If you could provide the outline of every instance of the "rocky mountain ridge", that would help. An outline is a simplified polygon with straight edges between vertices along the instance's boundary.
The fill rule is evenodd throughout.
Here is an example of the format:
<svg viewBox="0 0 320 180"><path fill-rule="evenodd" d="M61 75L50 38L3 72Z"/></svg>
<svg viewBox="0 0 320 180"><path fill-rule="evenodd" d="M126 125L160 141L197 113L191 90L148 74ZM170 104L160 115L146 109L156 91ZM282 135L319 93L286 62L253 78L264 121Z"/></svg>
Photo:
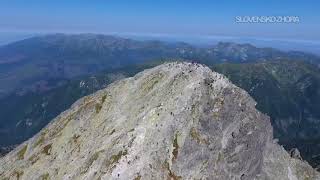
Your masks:
<svg viewBox="0 0 320 180"><path fill-rule="evenodd" d="M319 173L314 170L306 163L298 159L292 158L283 148L273 141L272 128L268 117L255 109L256 102L243 90L234 85L222 75L211 71L207 66L191 63L168 63L142 72L131 78L127 78L113 83L106 88L79 100L68 110L59 115L45 128L35 136L22 144L0 160L0 176L3 180L7 178L28 179L291 179L320 179Z"/></svg>

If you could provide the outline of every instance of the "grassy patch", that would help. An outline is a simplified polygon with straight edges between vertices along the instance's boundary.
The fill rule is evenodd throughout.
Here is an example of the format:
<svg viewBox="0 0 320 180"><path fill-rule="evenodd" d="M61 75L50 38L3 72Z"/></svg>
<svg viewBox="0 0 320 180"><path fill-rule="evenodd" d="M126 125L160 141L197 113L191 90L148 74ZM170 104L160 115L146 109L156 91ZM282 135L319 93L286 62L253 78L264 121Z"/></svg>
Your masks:
<svg viewBox="0 0 320 180"><path fill-rule="evenodd" d="M26 152L28 145L26 145L22 148L21 149L17 154L19 160L23 160L24 158L24 156Z"/></svg>
<svg viewBox="0 0 320 180"><path fill-rule="evenodd" d="M196 128L192 127L190 131L190 136L191 134L192 139L196 140L198 144L210 144L207 142L209 141L205 139L201 137L201 136L197 130Z"/></svg>
<svg viewBox="0 0 320 180"><path fill-rule="evenodd" d="M219 161L223 160L223 155L220 151L218 154L217 162L221 162Z"/></svg>
<svg viewBox="0 0 320 180"><path fill-rule="evenodd" d="M97 151L99 152L95 152L87 161L85 165L81 171L81 174L83 174L87 172L89 168L98 158L101 151Z"/></svg>
<svg viewBox="0 0 320 180"><path fill-rule="evenodd" d="M36 142L33 146L34 148L41 144L43 144L43 143L45 139L44 135L45 136L43 133L42 133L39 138L38 138Z"/></svg>
<svg viewBox="0 0 320 180"><path fill-rule="evenodd" d="M33 154L28 160L30 161L32 165L36 163L40 158L38 154Z"/></svg>
<svg viewBox="0 0 320 180"><path fill-rule="evenodd" d="M177 140L178 136L176 133L173 143L173 150L172 155L173 153L173 160L172 158L173 161L177 159L179 147L178 142L178 138Z"/></svg>
<svg viewBox="0 0 320 180"><path fill-rule="evenodd" d="M42 175L40 177L41 180L50 180L49 173L46 173Z"/></svg>
<svg viewBox="0 0 320 180"><path fill-rule="evenodd" d="M152 75L151 79L147 80L142 84L142 88L143 92L149 92L152 88L153 90L154 86L165 76L162 74L158 74L153 76Z"/></svg>
<svg viewBox="0 0 320 180"><path fill-rule="evenodd" d="M98 102L95 106L96 113L99 113L102 108L102 105L99 103Z"/></svg>
<svg viewBox="0 0 320 180"><path fill-rule="evenodd" d="M19 171L15 170L12 174L12 176L15 176L17 180L21 180L20 179L24 173L23 171Z"/></svg>
<svg viewBox="0 0 320 180"><path fill-rule="evenodd" d="M101 99L102 104L105 102L107 95L103 95Z"/></svg>
<svg viewBox="0 0 320 180"><path fill-rule="evenodd" d="M101 98L101 103L97 103L95 106L96 113L99 113L102 108L102 106L105 101L107 97L107 95L103 95Z"/></svg>
<svg viewBox="0 0 320 180"><path fill-rule="evenodd" d="M139 174L133 179L136 180L141 180L141 175Z"/></svg>
<svg viewBox="0 0 320 180"><path fill-rule="evenodd" d="M125 151L119 151L118 154L112 155L108 161L106 163L107 167L109 167L114 164L118 163L121 158L126 155L127 155L127 150L123 150Z"/></svg>
<svg viewBox="0 0 320 180"><path fill-rule="evenodd" d="M52 144L49 144L44 147L43 148L42 153L48 155L50 155L52 147Z"/></svg>
<svg viewBox="0 0 320 180"><path fill-rule="evenodd" d="M171 171L169 164L166 160L163 166L168 172L168 178L166 179L175 180L180 180L183 178L181 176L177 176L173 171Z"/></svg>
<svg viewBox="0 0 320 180"><path fill-rule="evenodd" d="M123 151L121 151L117 154L116 155L112 155L110 159L111 160L111 164L118 163L118 162L121 158L122 157L126 155L127 155L127 150Z"/></svg>

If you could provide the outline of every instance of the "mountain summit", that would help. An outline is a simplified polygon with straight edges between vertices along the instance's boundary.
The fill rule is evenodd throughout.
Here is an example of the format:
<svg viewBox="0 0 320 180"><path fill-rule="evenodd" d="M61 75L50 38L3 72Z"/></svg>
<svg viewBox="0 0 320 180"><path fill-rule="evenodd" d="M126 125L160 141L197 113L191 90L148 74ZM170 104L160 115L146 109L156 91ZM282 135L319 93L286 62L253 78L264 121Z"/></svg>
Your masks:
<svg viewBox="0 0 320 180"><path fill-rule="evenodd" d="M167 63L142 72L133 77L117 81L106 88L79 100L68 110L59 115L45 128L35 136L19 146L0 160L0 179L139 179L291 179L319 179L320 175L294 153L290 156L284 149L273 140L272 128L268 117L255 109L256 102L243 90L235 86L223 76L202 65L191 63Z"/></svg>

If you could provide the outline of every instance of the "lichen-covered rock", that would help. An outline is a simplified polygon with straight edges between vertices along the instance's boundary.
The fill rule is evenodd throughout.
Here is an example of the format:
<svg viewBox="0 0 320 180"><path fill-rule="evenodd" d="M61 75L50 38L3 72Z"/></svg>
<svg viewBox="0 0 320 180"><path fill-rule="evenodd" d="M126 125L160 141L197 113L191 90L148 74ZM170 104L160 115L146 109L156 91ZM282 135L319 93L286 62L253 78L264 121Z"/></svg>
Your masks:
<svg viewBox="0 0 320 180"><path fill-rule="evenodd" d="M35 136L22 144L10 153L0 159L0 179L134 179L220 179L319 179L320 175L306 163L296 158L292 158L284 149L273 141L272 130L268 117L255 109L255 101L244 91L232 84L223 76L202 65L187 63L168 63L140 73L133 77L122 80L112 84L106 88L79 100L69 109L57 117L45 128Z"/></svg>

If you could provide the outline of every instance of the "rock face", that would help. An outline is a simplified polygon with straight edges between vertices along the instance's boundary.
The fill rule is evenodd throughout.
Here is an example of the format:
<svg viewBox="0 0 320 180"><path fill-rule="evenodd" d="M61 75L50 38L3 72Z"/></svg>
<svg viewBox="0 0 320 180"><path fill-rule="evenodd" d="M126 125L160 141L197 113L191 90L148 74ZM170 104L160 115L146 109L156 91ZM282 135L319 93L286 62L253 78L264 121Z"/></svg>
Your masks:
<svg viewBox="0 0 320 180"><path fill-rule="evenodd" d="M297 158L293 158L280 146L273 141L272 130L268 117L255 109L255 102L246 92L232 84L223 76L202 65L187 63L168 63L142 72L133 77L116 82L106 88L79 100L68 110L59 115L45 128L35 136L22 144L10 153L0 159L0 179L172 179L287 179L291 180L302 179L320 179L320 175L307 164Z"/></svg>

